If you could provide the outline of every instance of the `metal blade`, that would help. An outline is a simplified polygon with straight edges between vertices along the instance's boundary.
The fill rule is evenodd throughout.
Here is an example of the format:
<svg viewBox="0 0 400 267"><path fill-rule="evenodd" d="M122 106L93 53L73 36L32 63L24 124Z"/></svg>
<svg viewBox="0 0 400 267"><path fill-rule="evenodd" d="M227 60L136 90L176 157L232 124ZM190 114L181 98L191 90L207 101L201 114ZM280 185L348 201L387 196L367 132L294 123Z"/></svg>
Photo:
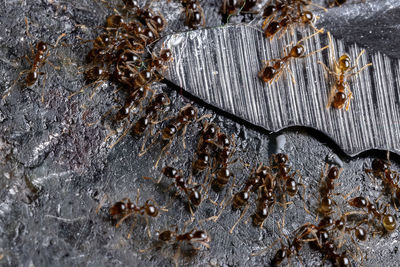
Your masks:
<svg viewBox="0 0 400 267"><path fill-rule="evenodd" d="M210 104L249 122L273 132L292 126L304 126L316 129L324 133L336 142L348 155L353 156L363 151L371 149L389 150L396 153L400 153L400 91L400 62L379 52L369 53L368 51L361 56L358 64L360 68L371 61L373 65L350 79L350 87L353 93L353 97L348 113L344 110L326 109L329 94L333 80L317 62L322 60L328 67L332 61L331 51L314 54L304 59L294 60L288 65L297 83L292 82L291 74L287 70L278 81L270 85L263 83L256 75L263 66L263 61L281 57L288 44L293 43L305 36L310 35L312 31L307 30L300 36L288 33L281 38L275 38L271 42L265 38L259 27L240 25L227 26L175 34L165 38L164 45L173 49L174 59L166 73L166 78L190 93ZM332 45L336 58L346 52L355 60L363 48L355 44L349 45L334 39ZM328 44L326 34L304 41L304 48L310 53Z"/></svg>

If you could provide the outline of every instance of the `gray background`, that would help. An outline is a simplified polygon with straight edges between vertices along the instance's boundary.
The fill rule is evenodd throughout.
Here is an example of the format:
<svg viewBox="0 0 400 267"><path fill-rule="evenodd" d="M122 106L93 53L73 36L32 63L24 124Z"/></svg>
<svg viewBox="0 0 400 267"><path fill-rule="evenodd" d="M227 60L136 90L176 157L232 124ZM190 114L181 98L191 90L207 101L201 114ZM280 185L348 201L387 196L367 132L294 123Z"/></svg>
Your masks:
<svg viewBox="0 0 400 267"><path fill-rule="evenodd" d="M137 189L141 189L139 204L152 196L160 205L170 202L171 194L165 192L169 184L166 178L157 186L142 176L159 177L160 169L152 168L162 145L158 143L143 157L137 156L142 140L128 136L112 149L108 147L110 142L105 143L107 120L91 126L87 124L96 121L113 106L122 103L124 97L113 94L116 85L108 83L101 87L93 99L89 98L90 90L69 100L69 95L85 85L83 76L79 73L85 65L84 57L91 47L80 43L81 39L93 39L108 15L113 12L102 3L93 1L2 1L0 21L0 92L5 92L17 77L19 72L30 67L23 57L30 54L29 42L35 44L39 39L53 44L61 33L68 33L63 41L68 44L53 50L48 60L62 69L57 71L47 64L41 69L48 74L45 84L42 76L33 88L25 88L20 80L7 99L0 101L0 264L5 266L128 265L172 265L175 248L171 245L164 246L159 251L154 245L156 231L177 225L181 228L190 217L184 198L177 198L167 212L150 221L148 228L154 237L147 237L145 219L139 218L131 238L127 238L130 222L117 229L108 216L106 206L97 215L95 210L106 193L114 203L124 197L136 199ZM385 153L369 152L355 158L347 158L332 143L319 133L308 129L293 128L282 132L286 137L285 152L289 155L293 168L300 170L309 197L306 202L313 215L305 214L299 195L294 198L295 203L286 210L286 224L284 232L288 234L305 222L315 220L319 177L327 154L336 153L346 162L336 191L346 193L358 185L365 196L375 199L381 194L382 186L373 183L364 173L365 166L370 166L371 158ZM281 235L276 222L281 219L282 209L278 208L267 220L263 229L252 227L251 222L245 223L254 210L254 202L241 224L229 235L229 230L241 213L227 208L217 223L206 222L199 225L198 220L187 227L206 229L212 238L209 250L202 249L194 258L186 257L179 261L181 265L210 266L268 265L278 247L278 242L262 256L253 257L249 254L272 244ZM237 185L241 185L250 174L252 168L261 162L267 163L274 148L274 136L239 121L233 120L194 103L201 114L212 113L212 119L225 131L236 136L237 152L234 158L241 158L250 168L238 162L233 165ZM358 244L364 255L365 266L396 266L399 259L398 230L382 238L378 237ZM359 40L366 48L379 50L398 58L398 46L380 42L381 38L396 37L394 27L386 31L385 23L396 26L396 15L389 20L388 15L378 19L380 25L369 29L379 36L374 43L370 38L361 39L335 26L338 36L352 41ZM201 126L191 124L185 138L189 149L183 150L181 138L171 146L170 155L162 159L161 166L168 164L187 170L189 169ZM161 8L170 23L166 33L184 30L181 4L172 2ZM155 87L168 93L173 103L166 113L171 116L190 101L168 86L161 84ZM220 26L219 5L209 1L204 6L208 26ZM305 246L301 253L303 263L309 267L324 263L321 254ZM196 213L196 219L200 220L216 214L220 210L205 200ZM210 191L210 199L222 201L226 189L219 195ZM28 18L32 38L26 35L24 16ZM351 241L344 248L354 252L355 248ZM242 22L242 16L232 18L232 22ZM358 10L353 4L341 9ZM299 260L293 257L292 265L300 265ZM391 156L397 170L397 157ZM385 195L380 201L389 202L389 198ZM153 5L155 11L159 5L157 0ZM341 23L353 24L350 19ZM150 248L145 254L138 251ZM43 88L44 102L40 102ZM321 21L325 26L331 22ZM356 19L363 19L353 14Z"/></svg>

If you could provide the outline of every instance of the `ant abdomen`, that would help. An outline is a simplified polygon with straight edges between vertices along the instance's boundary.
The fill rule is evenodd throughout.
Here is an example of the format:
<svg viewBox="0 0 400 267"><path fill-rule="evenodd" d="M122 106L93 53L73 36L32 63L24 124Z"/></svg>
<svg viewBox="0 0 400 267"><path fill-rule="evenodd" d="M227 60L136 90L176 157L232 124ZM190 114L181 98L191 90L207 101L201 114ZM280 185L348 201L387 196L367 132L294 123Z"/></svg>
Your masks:
<svg viewBox="0 0 400 267"><path fill-rule="evenodd" d="M118 202L117 202L110 208L109 212L111 216L120 216L126 213L127 211L127 207L125 203L120 201Z"/></svg>

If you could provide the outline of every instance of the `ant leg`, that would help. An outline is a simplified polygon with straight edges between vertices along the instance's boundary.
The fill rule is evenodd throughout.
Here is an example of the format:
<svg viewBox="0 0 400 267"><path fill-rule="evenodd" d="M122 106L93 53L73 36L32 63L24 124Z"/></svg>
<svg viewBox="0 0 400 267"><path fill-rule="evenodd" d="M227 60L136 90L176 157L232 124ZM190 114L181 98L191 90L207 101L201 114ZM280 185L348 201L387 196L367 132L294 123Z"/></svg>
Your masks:
<svg viewBox="0 0 400 267"><path fill-rule="evenodd" d="M336 91L336 90L335 86L332 86L332 87L329 94L328 101L326 107L326 109L329 109L331 106L333 101L334 95Z"/></svg>
<svg viewBox="0 0 400 267"><path fill-rule="evenodd" d="M132 126L132 124L128 124L127 128L126 128L121 136L113 143L108 147L111 149L123 139L128 133Z"/></svg>
<svg viewBox="0 0 400 267"><path fill-rule="evenodd" d="M352 98L352 92L349 90L350 91L348 95L347 96L346 111L348 111L350 104L350 102Z"/></svg>
<svg viewBox="0 0 400 267"><path fill-rule="evenodd" d="M241 213L240 217L239 218L232 227L229 232L231 234L232 234L235 228L242 219L246 213L249 207L249 205L248 203Z"/></svg>
<svg viewBox="0 0 400 267"><path fill-rule="evenodd" d="M101 199L98 206L97 206L96 210L96 214L98 214L100 210L103 206L106 200L109 200L111 203L111 201L108 195L106 194L104 194L104 195Z"/></svg>
<svg viewBox="0 0 400 267"><path fill-rule="evenodd" d="M132 224L130 228L128 233L127 238L130 239L132 233L135 226L136 226L137 220L137 216L135 216L134 222Z"/></svg>
<svg viewBox="0 0 400 267"><path fill-rule="evenodd" d="M161 159L162 156L165 150L171 145L172 141L172 138L162 149L154 166L156 169L158 166L158 164Z"/></svg>
<svg viewBox="0 0 400 267"><path fill-rule="evenodd" d="M306 40L311 38L315 36L316 35L321 34L319 33L324 33L324 29L322 27L321 29L314 33L301 39L296 43L299 44L305 41Z"/></svg>
<svg viewBox="0 0 400 267"><path fill-rule="evenodd" d="M134 214L132 213L130 213L126 215L119 220L116 225L116 228L119 228L123 221L125 220L132 215Z"/></svg>
<svg viewBox="0 0 400 267"><path fill-rule="evenodd" d="M287 69L289 73L291 76L293 84L296 84L296 81L293 73L288 66ZM276 78L278 80L280 75Z"/></svg>
<svg viewBox="0 0 400 267"><path fill-rule="evenodd" d="M31 70L23 70L25 71L21 71L18 76L16 80L13 83L8 90L7 89L4 95L3 95L2 99L4 99L10 94L11 90L22 76L23 74L28 72Z"/></svg>
<svg viewBox="0 0 400 267"><path fill-rule="evenodd" d="M47 78L47 74L42 72L41 71L40 75L44 75L44 79L42 88L41 101L43 104L44 102L44 90Z"/></svg>

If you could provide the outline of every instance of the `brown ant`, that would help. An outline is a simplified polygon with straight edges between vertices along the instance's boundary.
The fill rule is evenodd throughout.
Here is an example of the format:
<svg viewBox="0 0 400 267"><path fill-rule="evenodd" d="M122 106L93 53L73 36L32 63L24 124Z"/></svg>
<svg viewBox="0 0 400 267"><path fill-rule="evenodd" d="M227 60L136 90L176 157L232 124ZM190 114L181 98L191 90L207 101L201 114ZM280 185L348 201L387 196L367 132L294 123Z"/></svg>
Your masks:
<svg viewBox="0 0 400 267"><path fill-rule="evenodd" d="M372 162L371 169L366 169L365 171L370 177L371 173L373 176L381 179L383 184L387 191L389 191L395 208L397 211L396 199L399 203L400 199L399 173L395 172L390 169L391 164L389 160L378 159L374 159ZM387 157L389 158L389 153Z"/></svg>
<svg viewBox="0 0 400 267"><path fill-rule="evenodd" d="M13 84L3 97L4 100L10 93L11 89L14 85L21 77L25 73L27 73L25 80L25 84L28 88L32 86L37 82L39 75L47 75L43 72L40 72L40 68L47 62L55 69L59 69L59 67L56 67L46 60L50 54L48 50L48 45L43 41L39 41L36 45L36 54L30 42L29 44L31 49L31 54L35 58L31 61L27 56L25 57L31 65L31 68L23 71L19 73L18 77ZM29 32L29 27L28 20L25 16L26 32L27 36L33 38ZM59 41L67 34L63 33L57 39L55 45L50 45L54 48L57 48ZM42 94L41 101L44 102L44 89L42 89Z"/></svg>
<svg viewBox="0 0 400 267"><path fill-rule="evenodd" d="M137 216L139 214L145 217L146 222L148 225L148 217L157 217L160 211L167 211L166 207L159 207L157 203L152 199L148 199L143 206L139 206L138 202L139 200L139 189L136 200L136 204L133 204L129 198L125 198L113 204L113 206L109 209L109 213L112 217L116 218L120 218L116 225L117 229L122 223L124 221L128 218L133 215ZM131 227L132 230L136 222L137 217L135 217L135 222ZM151 237L150 231L148 229L148 235Z"/></svg>
<svg viewBox="0 0 400 267"><path fill-rule="evenodd" d="M290 257L297 256L302 263L300 251L305 243L316 242L319 244L319 239L317 235L318 226L310 223L305 223L293 232L294 237L291 241L288 236L282 233L285 237L287 241L287 246L283 243L281 237L279 240L281 244L281 248L275 253L271 261L271 266L279 266L286 258L290 267ZM269 250L271 246L277 242L275 241L272 245L267 248L260 251L251 255L257 256L262 254L268 250ZM280 231L282 232L281 228L278 223Z"/></svg>
<svg viewBox="0 0 400 267"><path fill-rule="evenodd" d="M328 31L329 44L331 56L332 64L332 69L328 68L325 64L320 61L317 62L322 65L327 73L331 74L334 78L335 82L330 92L326 108L329 109L330 106L332 106L336 109L341 109L346 106L346 111L348 111L350 104L350 102L353 97L348 81L349 78L358 74L368 67L373 65L369 63L365 65L356 72L351 72L358 66L358 62L360 58L365 52L365 50L362 50L355 60L356 64L353 66L351 66L351 60L348 54L343 54L336 62L332 39L330 34Z"/></svg>
<svg viewBox="0 0 400 267"><path fill-rule="evenodd" d="M193 187L189 187L188 183L185 180L182 174L182 170L178 170L172 167L168 166L167 166L162 169L162 174L165 176L169 178L174 179L174 183L177 189L178 189L184 193L187 197L191 205L189 205L190 210L193 214L191 207L192 204L194 207L198 207L201 204L202 200L202 196L200 190L198 190L198 186ZM160 183L162 178L161 176L160 179L155 183ZM152 179L154 178L148 177L143 177L146 179Z"/></svg>
<svg viewBox="0 0 400 267"><path fill-rule="evenodd" d="M239 218L235 223L230 230L231 235L234 230L246 213L249 207L248 202L249 201L251 192L255 192L259 190L263 186L264 182L267 178L266 177L270 175L271 169L263 164L260 164L254 174L254 169L250 177L246 182L244 188L240 191L234 194L232 201L232 210L237 210L245 206L245 208L243 209Z"/></svg>
<svg viewBox="0 0 400 267"><path fill-rule="evenodd" d="M193 29L197 29L200 26L204 26L205 24L205 17L204 12L198 1L189 1L184 5L185 9L185 13L186 17L185 21L185 25Z"/></svg>
<svg viewBox="0 0 400 267"><path fill-rule="evenodd" d="M205 170L206 168L210 167L213 153L215 149L215 144L217 135L220 131L219 127L215 124L206 122L201 133L196 153L196 159L192 165L192 170L194 174L198 173Z"/></svg>
<svg viewBox="0 0 400 267"><path fill-rule="evenodd" d="M271 211L276 203L276 195L275 193L277 184L276 179L272 172L268 172L264 177L263 181L263 185L261 186L259 191L260 195L257 201L256 211L253 216L253 225L262 228L265 221L271 212Z"/></svg>
<svg viewBox="0 0 400 267"><path fill-rule="evenodd" d="M110 148L114 147L119 141L131 131L132 136L141 136L148 132L149 126L156 125L158 117L165 107L166 107L170 104L170 100L168 96L164 93L160 93L156 95L153 95L149 103L145 108L144 115L140 118L134 123L127 125L125 130L122 134L114 143L110 145ZM116 114L117 118L127 116L127 111L123 108ZM141 150L143 150L147 139L147 135L142 145ZM143 90L146 90L147 86L143 86ZM108 139L111 134L110 134L105 138ZM139 97L144 91L137 96ZM116 132L113 130L111 131L114 133ZM151 129L150 132L151 135Z"/></svg>
<svg viewBox="0 0 400 267"><path fill-rule="evenodd" d="M201 247L195 247L195 243L201 245L207 248L210 248L209 242L212 240L207 232L203 230L193 229L191 231L185 232L183 229L183 233L178 233L178 227L176 227L175 230L170 230L158 231L158 238L159 242L165 243L167 244L178 245L178 248L173 258L174 262L175 262L175 266L178 266L178 259L180 255L181 250L181 246L185 243L189 245L192 250L199 250ZM142 253L150 249L141 250ZM186 228L186 222L184 228Z"/></svg>
<svg viewBox="0 0 400 267"><path fill-rule="evenodd" d="M197 118L198 112L196 108L188 104L182 108L177 116L170 121L160 132L161 137L162 141L167 142L162 149L158 158L156 162L155 167L157 167L160 160L165 150L168 149L177 133L181 131L181 135L184 136L186 133L187 128L190 123L201 120L206 117L210 115L205 115L198 119ZM150 147L143 151L138 155L140 156L144 155ZM150 146L157 140L158 136L156 136L153 140ZM184 139L182 139L183 147L186 148L186 145Z"/></svg>
<svg viewBox="0 0 400 267"><path fill-rule="evenodd" d="M369 214L371 215L379 221L381 222L384 228L387 232L391 232L395 230L397 224L394 216L388 213L387 214L387 210L388 206L385 206L383 213L379 212L380 208L376 206L372 203L366 198L360 196L349 200L348 202L350 206L366 210L366 212L362 212L354 211L346 213L348 214Z"/></svg>
<svg viewBox="0 0 400 267"><path fill-rule="evenodd" d="M284 56L280 59L272 59L265 62L273 62L273 65L266 64L258 74L261 80L265 82L270 84L273 82L278 80L283 72L284 69L287 69L291 75L293 83L296 83L293 74L289 68L288 64L291 60L295 59L308 57L325 49L329 47L327 46L322 48L308 54L304 56L305 48L301 43L310 38L314 36L323 32L323 29L316 31L315 33L300 40L291 49L287 51L287 55Z"/></svg>
<svg viewBox="0 0 400 267"><path fill-rule="evenodd" d="M320 184L322 181L322 185L320 187L320 193L322 198L320 201L318 211L325 216L326 216L332 213L332 209L334 204L335 204L334 200L332 200L332 195L334 195L333 191L335 187L335 182L339 177L343 169L335 166L333 166L328 169L328 164L325 165L325 170L321 173L321 177ZM325 177L325 180L322 179Z"/></svg>

